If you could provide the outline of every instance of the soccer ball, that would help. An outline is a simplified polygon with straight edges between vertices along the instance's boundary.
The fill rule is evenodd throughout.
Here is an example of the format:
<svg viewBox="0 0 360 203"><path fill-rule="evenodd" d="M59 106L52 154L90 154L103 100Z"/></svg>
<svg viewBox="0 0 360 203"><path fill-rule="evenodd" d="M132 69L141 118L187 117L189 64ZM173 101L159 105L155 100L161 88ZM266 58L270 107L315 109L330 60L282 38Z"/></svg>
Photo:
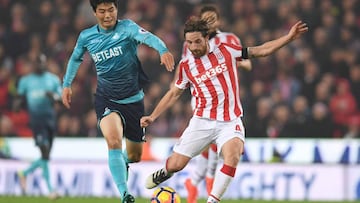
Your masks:
<svg viewBox="0 0 360 203"><path fill-rule="evenodd" d="M176 191L170 187L164 186L166 187L160 187L155 190L153 194L151 199L151 203L181 203L180 197Z"/></svg>

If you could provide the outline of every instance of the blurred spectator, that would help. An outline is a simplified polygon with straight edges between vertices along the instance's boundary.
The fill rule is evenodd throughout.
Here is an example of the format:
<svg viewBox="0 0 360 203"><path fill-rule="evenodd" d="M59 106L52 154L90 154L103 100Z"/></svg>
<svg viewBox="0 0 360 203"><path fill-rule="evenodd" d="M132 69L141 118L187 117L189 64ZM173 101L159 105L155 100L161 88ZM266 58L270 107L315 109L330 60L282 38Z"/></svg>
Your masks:
<svg viewBox="0 0 360 203"><path fill-rule="evenodd" d="M5 42L6 46L6 52L12 59L16 60L17 58L18 57L26 52L29 46L30 37L31 35L28 29L29 25L29 21L28 23L29 17L27 11L27 7L25 6L21 3L15 3L11 8L11 18L10 31L8 37L7 37Z"/></svg>
<svg viewBox="0 0 360 203"><path fill-rule="evenodd" d="M55 12L54 6L52 1L48 0L44 0L38 3L40 4L34 8L36 9L32 12L35 14L31 16L32 22L31 31L35 33L45 33L42 31L47 30L49 30L49 27L52 21L53 16Z"/></svg>
<svg viewBox="0 0 360 203"><path fill-rule="evenodd" d="M274 61L273 61L272 57L263 57L253 61L253 65L254 67L252 71L252 74L253 80L259 80L263 82L265 86L265 90L268 92L270 92L271 86L276 74L276 70Z"/></svg>
<svg viewBox="0 0 360 203"><path fill-rule="evenodd" d="M313 39L312 49L314 54L313 58L317 60L320 65L321 63L321 73L328 72L332 72L331 67L329 59L330 59L331 46L330 46L328 33L326 32L325 28L321 27L313 27L315 28L311 30L314 30Z"/></svg>
<svg viewBox="0 0 360 203"><path fill-rule="evenodd" d="M180 137L182 133L185 129L188 123L188 120L192 117L187 116L188 108L192 109L190 104L186 105L188 106L183 106L182 102L181 101L177 101L170 109L170 113L169 117L168 117L170 121L169 123L167 136L172 137Z"/></svg>
<svg viewBox="0 0 360 203"><path fill-rule="evenodd" d="M244 109L246 109L246 116L251 117L256 116L256 112L258 111L257 107L258 103L258 100L266 95L265 91L265 87L263 81L259 80L254 80L256 81L253 81L250 88L250 92L244 99L243 103L245 107Z"/></svg>
<svg viewBox="0 0 360 203"><path fill-rule="evenodd" d="M332 138L333 136L333 123L329 114L328 108L324 103L316 102L312 107L311 117L308 123L306 130L306 132L303 137L312 138Z"/></svg>
<svg viewBox="0 0 360 203"><path fill-rule="evenodd" d="M268 97L262 97L257 100L256 105L256 114L254 115L248 116L247 117L245 113L245 120L246 132L249 137L267 137L267 128L271 117L272 103L271 99Z"/></svg>
<svg viewBox="0 0 360 203"><path fill-rule="evenodd" d="M101 136L97 127L97 121L96 114L94 110L90 110L84 117L84 132L83 136L92 137L94 137Z"/></svg>
<svg viewBox="0 0 360 203"><path fill-rule="evenodd" d="M282 69L277 72L277 76L276 80L274 80L272 87L275 89L279 90L281 99L281 101L285 102L288 104L292 104L293 100L295 99L296 95L298 95L300 91L300 84L297 79L292 76L289 70Z"/></svg>
<svg viewBox="0 0 360 203"><path fill-rule="evenodd" d="M70 126L70 116L68 114L64 113L65 114L60 115L58 119L57 134L60 137L65 137L69 136L69 131L68 133Z"/></svg>
<svg viewBox="0 0 360 203"><path fill-rule="evenodd" d="M23 109L15 111L9 111L6 113L7 117L11 120L13 126L17 126L13 128L13 133L20 137L33 137L33 133L29 126L30 120L30 119L29 115L27 111Z"/></svg>
<svg viewBox="0 0 360 203"><path fill-rule="evenodd" d="M356 113L357 109L357 106L356 101L354 97L351 93L348 81L344 79L340 79L337 81L337 85L335 94L331 97L329 105L333 120L335 125L335 129L334 136L337 137L341 137L343 134L348 121L348 118Z"/></svg>
<svg viewBox="0 0 360 203"><path fill-rule="evenodd" d="M8 116L0 114L0 135L4 137L13 137L17 136L14 129L15 128L11 120Z"/></svg>
<svg viewBox="0 0 360 203"><path fill-rule="evenodd" d="M293 133L289 122L291 114L289 107L285 104L279 104L279 105L275 107L271 117L269 123L267 131L268 137L272 138L276 138L283 137L281 138L288 137L293 137Z"/></svg>
<svg viewBox="0 0 360 203"><path fill-rule="evenodd" d="M13 67L12 61L8 58L5 57L4 48L0 43L0 113L6 111L9 107L9 105L11 101L10 95L12 79L11 75Z"/></svg>
<svg viewBox="0 0 360 203"><path fill-rule="evenodd" d="M308 105L308 100L303 96L300 96L296 97L292 105L292 114L289 120L289 125L290 123L292 133L290 134L294 137L301 137L305 135L307 126L308 123L307 123L310 117L310 113Z"/></svg>
<svg viewBox="0 0 360 203"><path fill-rule="evenodd" d="M310 60L304 63L304 71L303 75L301 79L301 92L300 90L301 95L305 96L305 97L310 105L313 104L315 97L316 86L317 86L320 80L320 74L318 65L314 60Z"/></svg>
<svg viewBox="0 0 360 203"><path fill-rule="evenodd" d="M359 114L357 115L356 115L349 117L347 127L347 129L344 136L346 138L360 138L360 114Z"/></svg>
<svg viewBox="0 0 360 203"><path fill-rule="evenodd" d="M351 91L354 96L357 103L357 107L360 108L360 64L356 65L353 65L350 69L350 87Z"/></svg>

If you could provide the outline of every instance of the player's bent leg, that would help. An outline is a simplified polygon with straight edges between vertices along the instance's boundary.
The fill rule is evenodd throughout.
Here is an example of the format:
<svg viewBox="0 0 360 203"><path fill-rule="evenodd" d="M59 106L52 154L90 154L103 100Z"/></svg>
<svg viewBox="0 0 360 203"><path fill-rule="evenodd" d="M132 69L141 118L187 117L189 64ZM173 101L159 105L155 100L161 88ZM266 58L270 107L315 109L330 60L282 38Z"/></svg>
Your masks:
<svg viewBox="0 0 360 203"><path fill-rule="evenodd" d="M121 195L123 201L129 195L127 186L126 175L126 164L122 150L122 143L123 129L122 122L119 115L113 112L108 115L102 118L100 122L100 128L102 133L106 140L109 149L108 154L108 162L111 174L116 185ZM126 200L129 202L131 201Z"/></svg>
<svg viewBox="0 0 360 203"><path fill-rule="evenodd" d="M126 180L128 180L129 168L129 164L132 163L136 163L141 161L141 159L143 148L143 142L134 142L130 140L126 139L126 150L123 151L124 155L124 159L126 164Z"/></svg>
<svg viewBox="0 0 360 203"><path fill-rule="evenodd" d="M19 171L18 170L17 175L19 179L21 190L22 194L25 195L26 193L27 185L26 180L26 176L25 176L23 171Z"/></svg>
<svg viewBox="0 0 360 203"><path fill-rule="evenodd" d="M206 185L206 189L208 194L209 195L212 189L213 181L214 183L214 178L218 161L217 148L216 144L211 144L208 151L208 158L206 175L205 180Z"/></svg>
<svg viewBox="0 0 360 203"><path fill-rule="evenodd" d="M156 187L156 186L165 181L169 179L174 173L179 171L183 169L187 164L190 160L192 158L174 152L167 160L166 163L165 168L160 169L151 174L146 180L146 184L145 187L149 189Z"/></svg>
<svg viewBox="0 0 360 203"><path fill-rule="evenodd" d="M142 153L143 149L143 142L136 142L126 139L126 148L127 156L126 154L127 163L133 163L140 162L141 160Z"/></svg>
<svg viewBox="0 0 360 203"><path fill-rule="evenodd" d="M204 179L207 170L208 156L208 152L209 148L206 148L201 154L195 157L195 171L192 172L190 178L186 179L185 183L185 187L188 193L187 200L188 203L196 203L197 201L198 193L197 186L200 182L200 181Z"/></svg>
<svg viewBox="0 0 360 203"><path fill-rule="evenodd" d="M205 179L207 194L209 195L211 194L212 186L213 188L214 178L212 177L206 177Z"/></svg>
<svg viewBox="0 0 360 203"><path fill-rule="evenodd" d="M207 171L208 159L208 148L206 148L201 154L195 157L195 170L191 175L191 179L194 184L197 185L201 182L200 181L204 179Z"/></svg>
<svg viewBox="0 0 360 203"><path fill-rule="evenodd" d="M23 194L26 194L27 185L26 180L27 175L32 173L39 167L41 167L42 161L42 159L39 159L32 162L29 167L24 170L19 171L18 170L17 175L19 179L21 189Z"/></svg>
<svg viewBox="0 0 360 203"><path fill-rule="evenodd" d="M145 186L147 189L151 189L155 187L161 183L169 179L173 174L174 173L171 173L167 172L165 168L163 168L156 171L147 177L146 181L145 182Z"/></svg>
<svg viewBox="0 0 360 203"><path fill-rule="evenodd" d="M51 183L50 179L49 166L50 153L52 144L52 137L48 136L50 137L47 137L48 142L44 143L43 145L39 146L40 148L42 160L41 165L42 170L42 174L47 186L49 193L48 197L52 200L57 199L60 197L54 190Z"/></svg>

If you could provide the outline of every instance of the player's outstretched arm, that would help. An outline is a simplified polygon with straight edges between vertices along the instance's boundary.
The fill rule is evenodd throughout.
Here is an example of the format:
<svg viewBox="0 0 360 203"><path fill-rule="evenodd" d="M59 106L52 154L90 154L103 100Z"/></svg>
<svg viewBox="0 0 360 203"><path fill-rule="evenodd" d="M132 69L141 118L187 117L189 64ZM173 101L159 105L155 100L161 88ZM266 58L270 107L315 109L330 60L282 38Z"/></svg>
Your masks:
<svg viewBox="0 0 360 203"><path fill-rule="evenodd" d="M175 64L173 55L169 52L166 52L162 54L160 60L161 60L161 64L164 65L165 65L166 69L171 72L172 71L174 70L174 66Z"/></svg>
<svg viewBox="0 0 360 203"><path fill-rule="evenodd" d="M70 87L64 87L62 93L62 101L65 107L69 109L71 104L71 101L72 91Z"/></svg>
<svg viewBox="0 0 360 203"><path fill-rule="evenodd" d="M303 34L308 31L308 29L307 24L302 22L303 21L299 21L293 25L288 34L279 38L265 43L259 46L251 47L248 48L248 54L249 58L257 57L261 57L268 56L287 44L298 38Z"/></svg>
<svg viewBox="0 0 360 203"><path fill-rule="evenodd" d="M162 113L174 104L181 95L182 94L184 90L179 88L175 86L173 86L162 98L153 111L150 116L143 116L140 120L140 124L142 128L146 127L156 120Z"/></svg>

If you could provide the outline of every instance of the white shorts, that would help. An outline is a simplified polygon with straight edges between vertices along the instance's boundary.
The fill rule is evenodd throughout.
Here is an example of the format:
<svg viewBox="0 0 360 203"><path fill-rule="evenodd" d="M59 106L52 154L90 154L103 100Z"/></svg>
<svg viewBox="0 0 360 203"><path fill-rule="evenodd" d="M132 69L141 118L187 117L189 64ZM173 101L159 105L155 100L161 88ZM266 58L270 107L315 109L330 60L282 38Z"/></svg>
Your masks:
<svg viewBox="0 0 360 203"><path fill-rule="evenodd" d="M174 152L178 153L191 158L201 153L209 144L214 143L217 145L219 156L221 151L222 146L229 140L233 138L238 137L245 143L245 130L241 118L238 118L231 121L221 121L211 120L204 118L197 117L193 117L190 121L188 126L185 130L180 138L173 148Z"/></svg>

